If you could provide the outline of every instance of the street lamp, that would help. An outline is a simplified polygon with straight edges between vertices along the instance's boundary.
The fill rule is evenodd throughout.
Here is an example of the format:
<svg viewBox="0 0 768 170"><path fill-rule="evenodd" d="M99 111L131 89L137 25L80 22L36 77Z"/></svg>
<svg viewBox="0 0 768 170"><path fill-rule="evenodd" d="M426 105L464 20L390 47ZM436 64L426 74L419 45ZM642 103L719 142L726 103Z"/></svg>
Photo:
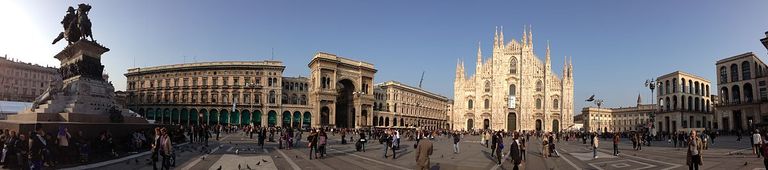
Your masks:
<svg viewBox="0 0 768 170"><path fill-rule="evenodd" d="M651 126L650 124L650 129L652 136L656 136L656 132L654 129L656 128L654 124L655 122L655 117L656 105L654 105L654 100L656 100L653 96L655 95L654 91L656 87L661 87L661 82L658 82L652 79L647 79L645 83L645 86L649 88L651 91L651 104L653 108L652 107L652 111L649 116L650 118Z"/></svg>
<svg viewBox="0 0 768 170"><path fill-rule="evenodd" d="M597 109L598 117L601 109L601 105L602 105L604 101L601 99L596 99L593 101L598 107L598 111ZM599 132L603 131L601 129L601 121L599 120L597 121L598 125L598 132Z"/></svg>

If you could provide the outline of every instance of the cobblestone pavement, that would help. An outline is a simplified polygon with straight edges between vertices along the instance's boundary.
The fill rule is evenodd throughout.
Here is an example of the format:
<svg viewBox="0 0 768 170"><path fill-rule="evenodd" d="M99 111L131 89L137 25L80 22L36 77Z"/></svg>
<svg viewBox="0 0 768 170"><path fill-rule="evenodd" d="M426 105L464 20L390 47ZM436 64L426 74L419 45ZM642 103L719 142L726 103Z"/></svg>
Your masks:
<svg viewBox="0 0 768 170"><path fill-rule="evenodd" d="M303 169L307 170L318 169L415 169L414 141L401 141L401 147L393 160L391 149L385 158L383 154L383 145L374 140L367 142L366 152L357 152L352 144L339 144L340 136L330 136L331 141L325 158L309 160L306 143L302 142L297 149L277 149L278 143L268 142L263 149L257 146L254 139L250 139L240 133L223 135L222 140L210 142L210 154L201 153L201 144L190 144L179 147L176 169L239 169L278 169ZM612 156L612 142L602 139L597 160L592 157L592 151L581 141L561 141L556 143L560 156L547 158L541 157L541 147L539 138L531 137L527 148L526 161L522 164L521 169L534 169L538 170L585 169L608 170L617 169L685 169L685 148L675 148L665 141L654 141L651 146L644 146L643 150L635 151L628 140L622 139L619 156ZM431 157L432 169L512 169L512 164L507 160L501 165L497 165L490 154L491 149L481 145L479 136L465 136L460 144L460 153L454 155L451 138L439 137L434 140L434 152ZM758 158L750 151L748 138L738 142L735 137L719 137L711 148L703 152L704 164L701 169L725 169L729 170L744 169L763 169L762 158ZM95 169L153 169L148 163L148 155L99 167ZM509 143L512 138L505 138L505 143Z"/></svg>

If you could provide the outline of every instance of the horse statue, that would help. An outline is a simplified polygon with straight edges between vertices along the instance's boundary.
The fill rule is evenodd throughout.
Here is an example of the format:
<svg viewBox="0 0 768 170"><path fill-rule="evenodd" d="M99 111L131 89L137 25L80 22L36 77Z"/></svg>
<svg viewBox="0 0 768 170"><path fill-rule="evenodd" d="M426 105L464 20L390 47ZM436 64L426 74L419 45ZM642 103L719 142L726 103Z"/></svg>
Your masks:
<svg viewBox="0 0 768 170"><path fill-rule="evenodd" d="M66 38L69 44L71 44L85 38L90 37L93 42L93 37L91 29L92 25L88 17L88 13L92 7L87 4L79 4L76 11L72 6L68 7L67 13L61 22L62 26L64 27L64 31L60 33L53 41L52 44L56 43L62 39Z"/></svg>

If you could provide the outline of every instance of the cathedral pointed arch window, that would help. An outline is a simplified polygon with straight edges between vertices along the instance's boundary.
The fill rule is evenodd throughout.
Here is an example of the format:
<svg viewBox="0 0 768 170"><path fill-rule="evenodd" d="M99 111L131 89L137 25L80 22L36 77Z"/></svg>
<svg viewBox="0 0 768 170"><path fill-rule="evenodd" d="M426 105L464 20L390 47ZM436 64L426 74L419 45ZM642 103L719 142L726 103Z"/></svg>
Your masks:
<svg viewBox="0 0 768 170"><path fill-rule="evenodd" d="M469 99L471 100L468 100L468 109L472 109L473 107L473 100Z"/></svg>
<svg viewBox="0 0 768 170"><path fill-rule="evenodd" d="M536 108L537 109L541 109L542 107L542 103L541 99L536 99L536 104L535 102Z"/></svg>
<svg viewBox="0 0 768 170"><path fill-rule="evenodd" d="M513 84L512 83L509 87L509 95L511 96L515 96L516 94L516 86Z"/></svg>
<svg viewBox="0 0 768 170"><path fill-rule="evenodd" d="M512 58L510 62L510 74L516 74L517 72L517 61L515 57L512 57Z"/></svg>
<svg viewBox="0 0 768 170"><path fill-rule="evenodd" d="M559 109L559 100L558 99L554 99L553 102L553 108L555 109Z"/></svg>
<svg viewBox="0 0 768 170"><path fill-rule="evenodd" d="M486 81L484 87L484 91L486 92L490 92L491 90L491 86L490 81Z"/></svg>
<svg viewBox="0 0 768 170"><path fill-rule="evenodd" d="M536 90L537 92L541 92L543 87L543 85L541 81L537 81L536 86Z"/></svg>

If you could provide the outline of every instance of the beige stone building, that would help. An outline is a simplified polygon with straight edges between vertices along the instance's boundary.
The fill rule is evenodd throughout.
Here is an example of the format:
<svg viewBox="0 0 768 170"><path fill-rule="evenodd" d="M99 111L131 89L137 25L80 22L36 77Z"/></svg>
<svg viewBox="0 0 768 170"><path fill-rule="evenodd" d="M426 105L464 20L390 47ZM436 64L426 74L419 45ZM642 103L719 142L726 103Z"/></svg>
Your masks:
<svg viewBox="0 0 768 170"><path fill-rule="evenodd" d="M720 130L728 131L735 130L745 130L749 129L750 123L755 124L761 123L763 124L768 123L768 113L765 112L768 110L768 91L766 90L767 72L765 63L753 53L749 52L719 60L716 64L718 79L717 84L719 99L715 115L716 121L714 128Z"/></svg>
<svg viewBox="0 0 768 170"><path fill-rule="evenodd" d="M203 123L210 124L247 124L251 123L264 126L311 126L313 109L308 103L309 80L305 77L281 77L285 67L280 61L231 61L229 62L208 62L179 64L129 69L125 75L127 79L127 107L150 119L160 123L187 124Z"/></svg>
<svg viewBox="0 0 768 170"><path fill-rule="evenodd" d="M655 122L653 132L659 133L664 132L668 133L672 132L709 129L716 125L712 123L713 121L713 110L710 91L710 81L702 77L681 71L676 71L656 78L656 82L659 82L659 87L657 93L657 98L659 110L655 115Z"/></svg>
<svg viewBox="0 0 768 170"><path fill-rule="evenodd" d="M454 84L453 129L458 130L488 129L509 131L528 130L558 131L573 125L573 67L571 62L565 61L560 75L552 71L549 44L543 61L533 52L532 31L524 31L520 42L514 39L505 43L503 31L497 31L494 38L493 49L490 58L485 59L478 46L475 75L466 75L462 60L457 65L456 76Z"/></svg>
<svg viewBox="0 0 768 170"><path fill-rule="evenodd" d="M0 58L0 100L5 101L9 101L32 102L49 87L50 82L56 80L61 80L60 76L56 68L37 65L22 62L10 59L6 56Z"/></svg>
<svg viewBox="0 0 768 170"><path fill-rule="evenodd" d="M638 95L637 105L631 107L609 108L586 107L582 109L582 112L579 116L580 121L584 123L584 130L591 132L619 132L642 131L650 127L650 117L657 105L651 104L643 104L640 96Z"/></svg>
<svg viewBox="0 0 768 170"><path fill-rule="evenodd" d="M447 119L448 99L442 96L397 82L391 81L374 86L374 75L377 71L372 64L340 57L329 53L317 52L308 65L311 72L309 77L283 77L284 65L279 61L236 61L189 63L129 69L126 74L128 85L126 92L128 107L149 119L160 123L181 124L252 124L264 126L297 127L341 127L358 128L375 126L380 127L420 127L433 128L446 127ZM386 117L392 124L379 124ZM384 108L387 103L393 107L391 112Z"/></svg>
<svg viewBox="0 0 768 170"><path fill-rule="evenodd" d="M376 85L374 91L375 100L374 107L374 113L373 126L378 127L409 128L421 127L428 129L449 128L448 121L448 114L450 111L450 102L448 98L419 88L410 86L396 81L388 81Z"/></svg>

